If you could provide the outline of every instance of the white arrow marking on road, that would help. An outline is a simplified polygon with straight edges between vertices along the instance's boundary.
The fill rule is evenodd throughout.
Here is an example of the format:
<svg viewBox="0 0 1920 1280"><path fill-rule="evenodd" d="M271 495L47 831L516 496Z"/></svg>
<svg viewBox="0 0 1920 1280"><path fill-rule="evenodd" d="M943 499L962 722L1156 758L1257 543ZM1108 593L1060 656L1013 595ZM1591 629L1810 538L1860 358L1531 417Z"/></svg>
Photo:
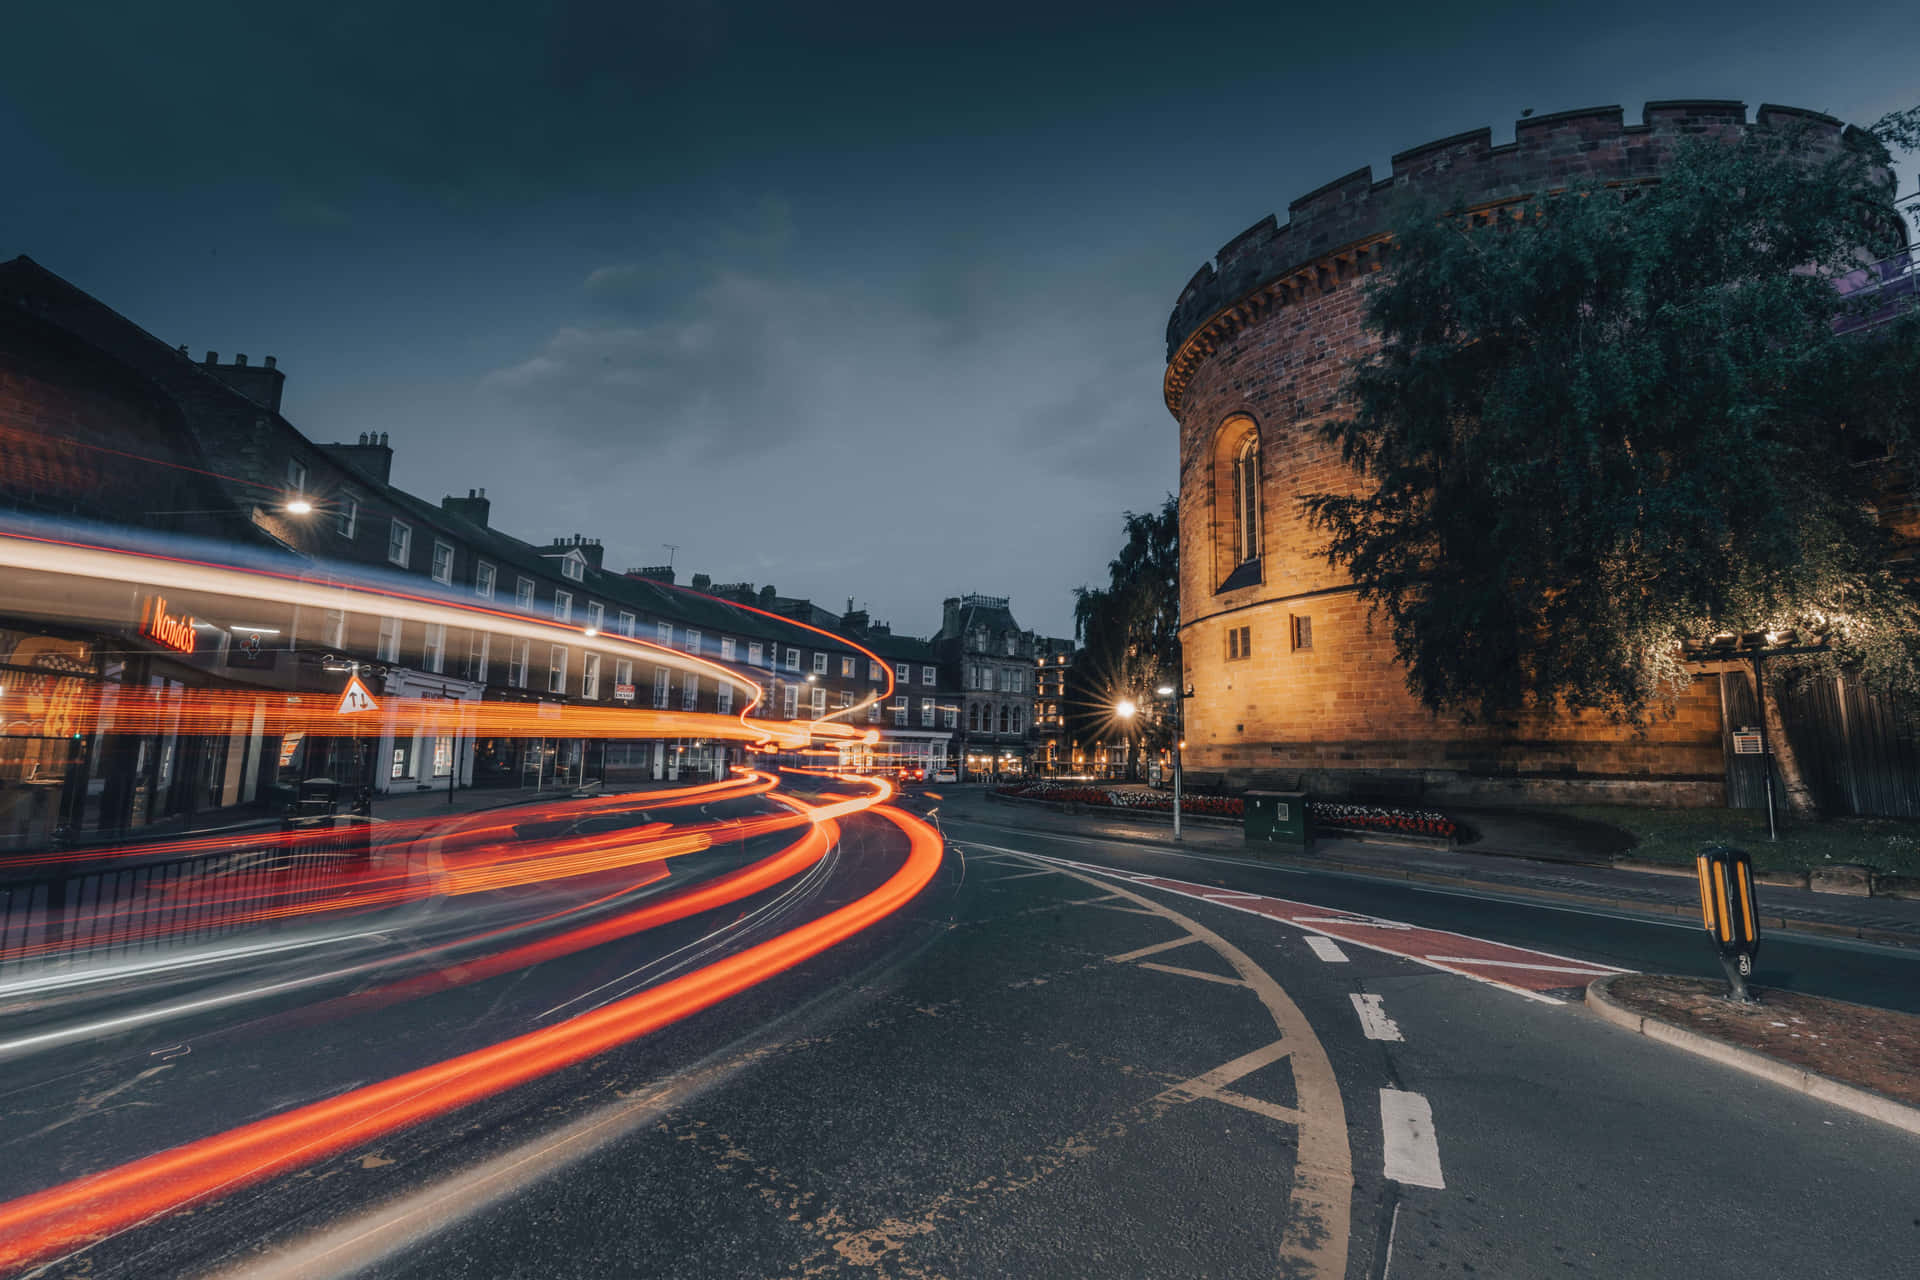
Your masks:
<svg viewBox="0 0 1920 1280"><path fill-rule="evenodd" d="M1382 1006L1382 996L1375 994L1356 994L1350 996L1367 1038L1379 1041L1403 1041L1403 1037L1396 1023L1386 1015Z"/></svg>
<svg viewBox="0 0 1920 1280"><path fill-rule="evenodd" d="M1382 1129L1384 1141L1384 1177L1408 1185L1444 1189L1445 1183L1442 1175L1431 1109L1427 1099L1418 1093L1382 1088L1380 1092Z"/></svg>
<svg viewBox="0 0 1920 1280"><path fill-rule="evenodd" d="M1330 963L1343 963L1348 961L1348 957L1331 938L1325 936L1309 934L1306 938L1307 945L1320 960Z"/></svg>

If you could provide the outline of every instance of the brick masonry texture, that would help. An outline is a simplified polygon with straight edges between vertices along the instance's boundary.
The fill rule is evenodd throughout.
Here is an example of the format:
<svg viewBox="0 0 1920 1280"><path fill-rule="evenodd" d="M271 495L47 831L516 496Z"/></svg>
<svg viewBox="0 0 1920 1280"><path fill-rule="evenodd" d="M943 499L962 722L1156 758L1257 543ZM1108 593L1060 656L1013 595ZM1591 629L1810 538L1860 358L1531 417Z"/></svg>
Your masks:
<svg viewBox="0 0 1920 1280"><path fill-rule="evenodd" d="M1593 716L1533 712L1505 725L1466 724L1458 715L1432 715L1409 693L1383 620L1370 627L1366 609L1344 577L1318 553L1323 541L1301 517L1300 494L1352 488L1359 480L1317 430L1335 413L1347 364L1367 351L1361 283L1380 268L1391 197L1412 188L1471 207L1492 207L1581 179L1656 180L1677 139L1810 122L1838 143L1861 135L1829 118L1791 108L1763 107L1750 125L1743 103L1650 102L1639 126L1625 126L1618 106L1518 121L1515 143L1494 147L1485 128L1394 156L1392 176L1377 183L1365 168L1292 202L1285 227L1269 217L1228 243L1185 287L1170 319L1166 400L1180 425L1181 598L1187 674L1195 692L1187 711L1188 768L1226 774L1229 782L1303 785L1326 794L1397 794L1496 802L1605 800L1724 804L1724 752L1717 676L1701 677L1674 710L1640 731ZM1220 590L1237 565L1232 496L1233 457L1250 430L1259 433L1263 521L1258 581ZM1294 648L1295 617L1310 618L1311 647ZM1244 627L1251 655L1240 658L1231 632Z"/></svg>

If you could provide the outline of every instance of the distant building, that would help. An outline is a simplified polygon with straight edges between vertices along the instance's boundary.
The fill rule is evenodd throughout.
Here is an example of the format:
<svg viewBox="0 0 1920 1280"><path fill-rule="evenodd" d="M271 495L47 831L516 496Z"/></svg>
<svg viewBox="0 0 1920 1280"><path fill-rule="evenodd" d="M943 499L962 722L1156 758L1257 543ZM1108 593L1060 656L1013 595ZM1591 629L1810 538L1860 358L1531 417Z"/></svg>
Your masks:
<svg viewBox="0 0 1920 1280"><path fill-rule="evenodd" d="M1033 766L1036 772L1047 773L1075 772L1074 747L1067 714L1067 690L1077 651L1073 640L1035 636L1034 641Z"/></svg>
<svg viewBox="0 0 1920 1280"><path fill-rule="evenodd" d="M941 662L957 673L963 709L958 716L965 767L969 775L1023 774L1032 766L1034 633L1022 630L1011 612L1009 598L970 594L943 600L942 627L931 643Z"/></svg>

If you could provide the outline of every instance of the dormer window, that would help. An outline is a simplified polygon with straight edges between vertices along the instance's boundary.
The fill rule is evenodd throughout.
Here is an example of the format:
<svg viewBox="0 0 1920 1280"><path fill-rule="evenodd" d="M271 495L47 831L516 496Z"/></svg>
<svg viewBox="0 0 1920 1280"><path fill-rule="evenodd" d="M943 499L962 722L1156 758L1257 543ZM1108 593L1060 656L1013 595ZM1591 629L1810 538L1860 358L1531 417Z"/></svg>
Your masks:
<svg viewBox="0 0 1920 1280"><path fill-rule="evenodd" d="M585 560L578 552L570 552L561 560L561 572L565 578L575 581L582 581L584 578Z"/></svg>

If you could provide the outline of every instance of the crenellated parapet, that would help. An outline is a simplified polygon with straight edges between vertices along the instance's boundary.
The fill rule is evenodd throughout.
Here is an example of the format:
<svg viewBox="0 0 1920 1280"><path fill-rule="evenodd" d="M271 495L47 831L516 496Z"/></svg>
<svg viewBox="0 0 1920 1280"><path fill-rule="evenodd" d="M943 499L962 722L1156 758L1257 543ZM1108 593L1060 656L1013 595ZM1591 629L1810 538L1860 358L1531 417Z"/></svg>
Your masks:
<svg viewBox="0 0 1920 1280"><path fill-rule="evenodd" d="M1194 368L1243 327L1292 302L1336 289L1343 282L1379 269L1396 197L1414 192L1481 210L1587 181L1626 183L1658 179L1678 142L1689 137L1734 137L1752 129L1772 130L1803 125L1830 132L1833 140L1877 145L1867 133L1829 116L1797 108L1763 104L1750 122L1744 102L1716 100L1675 100L1646 103L1639 125L1626 125L1621 106L1583 109L1519 119L1513 142L1495 146L1488 127L1437 140L1393 156L1390 176L1376 180L1370 167L1363 167L1292 201L1284 226L1271 214L1229 241L1187 283L1174 307L1167 327L1168 365L1164 387L1166 402L1176 416Z"/></svg>

